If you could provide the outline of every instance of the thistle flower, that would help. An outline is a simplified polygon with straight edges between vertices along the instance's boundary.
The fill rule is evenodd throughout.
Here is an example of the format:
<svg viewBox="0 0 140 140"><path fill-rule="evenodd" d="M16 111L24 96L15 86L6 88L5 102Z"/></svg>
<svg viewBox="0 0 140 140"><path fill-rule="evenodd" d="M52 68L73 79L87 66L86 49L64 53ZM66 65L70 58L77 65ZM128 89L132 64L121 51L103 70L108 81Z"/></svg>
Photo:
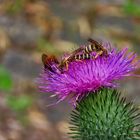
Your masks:
<svg viewBox="0 0 140 140"><path fill-rule="evenodd" d="M136 58L136 54L130 53L127 52L127 48L120 50L115 49L112 45L110 51L107 47L111 45L109 44L105 44L102 46L108 49L108 57L103 56L99 56L95 59L76 61L76 60L70 63L69 62L68 69L63 73L61 73L57 66L58 65L53 64L53 68L55 72L50 71L47 69L41 74L38 83L39 81L39 87L42 92L53 93L51 96L55 96L59 97L57 103L61 101L66 99L75 106L77 101L78 102L84 97L91 93L95 93L95 92L103 87L108 88L113 88L118 86L117 80L119 80L125 77L130 76L134 76L136 75L132 73L138 68L138 61L134 58Z"/></svg>

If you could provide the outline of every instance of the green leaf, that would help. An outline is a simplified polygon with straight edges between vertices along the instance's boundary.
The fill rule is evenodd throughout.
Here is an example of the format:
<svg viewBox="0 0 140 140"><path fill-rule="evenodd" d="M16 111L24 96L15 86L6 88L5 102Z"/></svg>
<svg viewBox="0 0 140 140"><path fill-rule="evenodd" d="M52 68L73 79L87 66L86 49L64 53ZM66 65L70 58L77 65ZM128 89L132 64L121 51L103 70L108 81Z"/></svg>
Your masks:
<svg viewBox="0 0 140 140"><path fill-rule="evenodd" d="M37 40L37 44L38 48L37 47L38 51L42 51L41 52L43 51L47 53L48 54L58 54L59 52L60 51L56 48L54 48L53 44L44 38L40 38Z"/></svg>
<svg viewBox="0 0 140 140"><path fill-rule="evenodd" d="M47 49L49 52L52 51L52 46L53 48L52 44L45 39L43 38L39 38L37 43L38 45L39 50L43 50Z"/></svg>
<svg viewBox="0 0 140 140"><path fill-rule="evenodd" d="M29 108L27 107L30 107L32 103L32 101L31 97L30 97L23 95L19 97L11 96L10 95L7 99L7 103L10 108L17 112L20 112L25 111Z"/></svg>
<svg viewBox="0 0 140 140"><path fill-rule="evenodd" d="M21 12L23 10L25 2L25 0L14 0L13 2L9 3L9 5L7 7L7 12L12 15L14 15Z"/></svg>
<svg viewBox="0 0 140 140"><path fill-rule="evenodd" d="M10 74L9 73L4 67L0 66L0 90L9 91L11 90L12 86L12 79Z"/></svg>
<svg viewBox="0 0 140 140"><path fill-rule="evenodd" d="M135 1L131 0L127 0L125 4L124 2L123 9L124 13L126 13L128 15L136 16L140 17L140 5L139 5L133 2Z"/></svg>

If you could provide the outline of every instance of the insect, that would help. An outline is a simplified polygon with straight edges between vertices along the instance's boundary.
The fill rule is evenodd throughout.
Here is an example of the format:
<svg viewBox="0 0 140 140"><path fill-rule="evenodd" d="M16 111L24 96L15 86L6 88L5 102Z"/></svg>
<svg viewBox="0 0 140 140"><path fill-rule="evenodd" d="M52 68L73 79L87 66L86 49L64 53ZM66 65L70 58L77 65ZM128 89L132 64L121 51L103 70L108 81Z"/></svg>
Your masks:
<svg viewBox="0 0 140 140"><path fill-rule="evenodd" d="M63 68L67 68L65 69L68 70L68 66L70 62L77 61L85 60L90 59L94 58L93 57L91 54L87 53L80 53L82 54L77 54L71 55L68 57L63 59L60 64L59 67L62 72L63 72Z"/></svg>
<svg viewBox="0 0 140 140"><path fill-rule="evenodd" d="M83 51L83 48L82 47L77 49L71 53L70 55L66 57L60 63L58 67L61 71L63 71L63 68L66 68L66 70L68 70L68 65L71 62L78 59L78 57L81 57L81 56L79 56L80 54L77 54ZM77 57L77 58L76 58Z"/></svg>
<svg viewBox="0 0 140 140"><path fill-rule="evenodd" d="M67 68L65 69L68 70L68 65L70 62L82 60L91 59L95 59L99 56L105 55L106 57L108 54L108 53L106 49L100 44L96 41L90 38L89 37L88 42L90 42L90 44L79 48L73 52L67 57L63 59L60 63L58 67L62 70L60 71L63 71L63 68ZM90 53L95 52L96 52L96 55L94 56Z"/></svg>
<svg viewBox="0 0 140 140"><path fill-rule="evenodd" d="M92 43L86 46L85 47L84 52L87 53L96 52L97 53L95 57L95 59L99 56L104 56L102 55L107 56L108 56L108 52L107 51L101 44L94 40L90 38L89 37L88 42Z"/></svg>
<svg viewBox="0 0 140 140"><path fill-rule="evenodd" d="M42 61L44 65L44 68L47 69L52 72L55 72L54 67L52 66L57 65L59 64L59 62L55 56L53 55L49 56L46 54L42 54Z"/></svg>

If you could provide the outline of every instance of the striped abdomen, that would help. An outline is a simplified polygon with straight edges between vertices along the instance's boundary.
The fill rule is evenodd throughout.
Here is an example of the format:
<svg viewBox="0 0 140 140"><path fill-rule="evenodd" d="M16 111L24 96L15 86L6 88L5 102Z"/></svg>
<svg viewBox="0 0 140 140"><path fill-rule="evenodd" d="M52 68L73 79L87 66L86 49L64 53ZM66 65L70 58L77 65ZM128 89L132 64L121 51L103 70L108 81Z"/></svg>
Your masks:
<svg viewBox="0 0 140 140"><path fill-rule="evenodd" d="M75 60L81 60L90 59L91 57L91 55L87 53L82 53L84 54L79 54L75 55Z"/></svg>
<svg viewBox="0 0 140 140"><path fill-rule="evenodd" d="M97 46L94 44L89 44L89 45L85 47L84 52L85 53L90 53L97 50Z"/></svg>

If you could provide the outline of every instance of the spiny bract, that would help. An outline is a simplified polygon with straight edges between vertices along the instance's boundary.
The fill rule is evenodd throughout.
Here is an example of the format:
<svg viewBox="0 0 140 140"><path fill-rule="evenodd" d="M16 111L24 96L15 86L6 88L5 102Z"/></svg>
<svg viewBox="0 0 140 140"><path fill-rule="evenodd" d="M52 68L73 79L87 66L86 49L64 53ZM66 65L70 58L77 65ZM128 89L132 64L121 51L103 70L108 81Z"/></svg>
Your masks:
<svg viewBox="0 0 140 140"><path fill-rule="evenodd" d="M138 109L134 107L132 103L126 103L125 98L120 98L120 93L119 93L115 90L107 89L103 89L98 92L99 93L90 94L80 102L72 113L71 116L71 125L70 129L72 130L71 135L74 139L79 140L139 140L140 138L140 130L138 126L135 122L140 116Z"/></svg>

